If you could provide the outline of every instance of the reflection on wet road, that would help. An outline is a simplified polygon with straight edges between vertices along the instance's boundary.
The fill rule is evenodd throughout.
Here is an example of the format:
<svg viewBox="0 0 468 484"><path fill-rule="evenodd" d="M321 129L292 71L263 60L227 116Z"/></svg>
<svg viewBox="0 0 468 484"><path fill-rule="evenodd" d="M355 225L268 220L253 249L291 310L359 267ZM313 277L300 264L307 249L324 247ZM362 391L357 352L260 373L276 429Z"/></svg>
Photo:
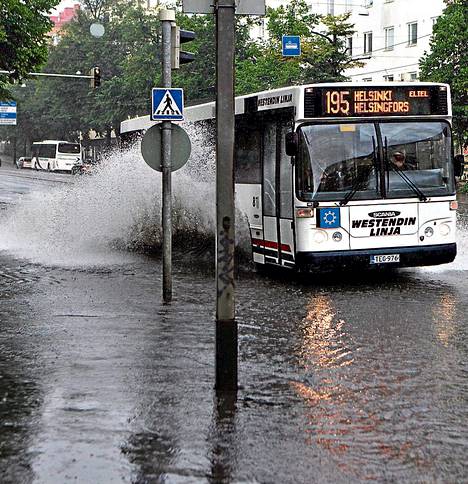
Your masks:
<svg viewBox="0 0 468 484"><path fill-rule="evenodd" d="M466 456L468 452L468 337L467 333L468 269L461 262L445 270L411 270L379 276L364 274L330 279L315 274L304 280L290 280L241 272L237 281L241 388L236 402L226 396L218 398L213 389L214 367L213 274L179 254L174 277L175 302L170 306L161 305L161 261L137 255L119 264L96 267L65 267L34 264L3 251L0 255L0 470L3 482L139 482L405 482L466 482Z"/></svg>

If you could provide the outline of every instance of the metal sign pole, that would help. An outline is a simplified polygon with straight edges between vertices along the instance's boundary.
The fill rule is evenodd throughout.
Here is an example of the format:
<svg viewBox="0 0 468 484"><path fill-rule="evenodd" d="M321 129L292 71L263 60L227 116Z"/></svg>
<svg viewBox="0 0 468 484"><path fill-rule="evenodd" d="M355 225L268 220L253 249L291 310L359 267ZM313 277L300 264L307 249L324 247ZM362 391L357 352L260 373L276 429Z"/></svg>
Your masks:
<svg viewBox="0 0 468 484"><path fill-rule="evenodd" d="M217 75L216 120L217 126L216 163L216 209L217 223L216 246L216 286L217 294L216 317L216 378L215 389L223 391L237 391L237 376L238 340L237 323L235 319L234 272L235 220L234 195L234 124L235 120L234 87L235 22L235 0L217 0L215 7L216 11L216 24L217 64L216 69Z"/></svg>
<svg viewBox="0 0 468 484"><path fill-rule="evenodd" d="M161 148L162 170L162 218L163 240L163 302L170 303L172 299L172 205L171 182L171 145L172 123L169 121L162 121L162 143ZM175 11L171 10L161 9L159 17L162 24L162 79L163 87L167 88L171 88L172 79L171 74L171 23L175 21Z"/></svg>
<svg viewBox="0 0 468 484"><path fill-rule="evenodd" d="M183 12L188 13L216 13L216 122L217 130L216 153L216 313L216 390L236 392L238 388L238 330L235 318L234 272L235 222L234 191L234 138L235 116L234 80L235 38L235 14L258 15L265 15L265 0L183 0Z"/></svg>

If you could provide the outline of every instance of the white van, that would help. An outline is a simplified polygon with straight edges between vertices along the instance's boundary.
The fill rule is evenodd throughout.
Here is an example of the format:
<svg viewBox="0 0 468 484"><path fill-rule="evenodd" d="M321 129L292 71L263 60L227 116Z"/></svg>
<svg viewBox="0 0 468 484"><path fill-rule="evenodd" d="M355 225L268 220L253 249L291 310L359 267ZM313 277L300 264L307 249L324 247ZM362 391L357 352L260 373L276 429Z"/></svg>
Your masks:
<svg viewBox="0 0 468 484"><path fill-rule="evenodd" d="M58 171L65 171L72 172L76 170L76 167L82 165L82 152L80 143L73 143L65 141L53 140L46 140L39 142L34 142L32 146L32 160L31 164L33 168L37 170Z"/></svg>

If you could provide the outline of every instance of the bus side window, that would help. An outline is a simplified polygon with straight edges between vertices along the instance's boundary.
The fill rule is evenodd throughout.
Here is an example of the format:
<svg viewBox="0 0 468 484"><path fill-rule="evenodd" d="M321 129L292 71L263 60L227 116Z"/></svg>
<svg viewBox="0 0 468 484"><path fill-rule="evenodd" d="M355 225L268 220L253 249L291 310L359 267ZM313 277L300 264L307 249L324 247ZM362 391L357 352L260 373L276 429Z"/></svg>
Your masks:
<svg viewBox="0 0 468 484"><path fill-rule="evenodd" d="M260 153L261 155L261 139L260 132L252 124L246 125L237 127L236 134L234 159L235 167L235 182L243 184L261 184Z"/></svg>
<svg viewBox="0 0 468 484"><path fill-rule="evenodd" d="M52 158L55 159L56 157L56 149L57 149L56 145L48 144L50 145L45 145L46 149L46 155L44 155L48 158Z"/></svg>
<svg viewBox="0 0 468 484"><path fill-rule="evenodd" d="M276 122L269 122L265 122L264 129L263 164L263 174L264 178L263 183L264 211L264 215L274 217L276 217L276 180L277 146L277 127Z"/></svg>

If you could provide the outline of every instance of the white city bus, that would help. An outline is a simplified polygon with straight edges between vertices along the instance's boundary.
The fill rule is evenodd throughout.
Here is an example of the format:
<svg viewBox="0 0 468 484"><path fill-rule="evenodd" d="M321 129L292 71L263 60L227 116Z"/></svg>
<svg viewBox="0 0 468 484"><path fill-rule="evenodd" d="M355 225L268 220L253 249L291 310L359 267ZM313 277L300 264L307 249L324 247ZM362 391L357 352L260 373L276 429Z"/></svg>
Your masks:
<svg viewBox="0 0 468 484"><path fill-rule="evenodd" d="M235 164L236 204L248 217L254 262L304 270L342 268L356 265L367 267L398 267L442 264L453 261L456 255L456 203L451 124L450 90L447 85L431 83L394 83L372 84L331 83L283 88L236 98L236 125ZM186 121L214 127L214 103L186 108ZM148 116L124 121L120 129L125 137L153 125Z"/></svg>
<svg viewBox="0 0 468 484"><path fill-rule="evenodd" d="M80 143L73 143L65 141L53 140L45 140L38 142L34 142L32 146L32 159L31 166L36 170L59 171L68 171L73 172L82 162L82 152Z"/></svg>

